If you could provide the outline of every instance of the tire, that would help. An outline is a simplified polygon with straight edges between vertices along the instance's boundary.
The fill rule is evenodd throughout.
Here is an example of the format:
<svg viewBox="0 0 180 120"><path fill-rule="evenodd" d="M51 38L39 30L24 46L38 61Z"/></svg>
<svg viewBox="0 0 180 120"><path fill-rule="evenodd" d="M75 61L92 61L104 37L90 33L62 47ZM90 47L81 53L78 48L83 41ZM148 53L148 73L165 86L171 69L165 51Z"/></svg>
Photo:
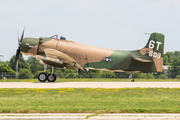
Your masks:
<svg viewBox="0 0 180 120"><path fill-rule="evenodd" d="M41 82L45 82L47 79L47 74L43 72L38 75L38 80Z"/></svg>
<svg viewBox="0 0 180 120"><path fill-rule="evenodd" d="M55 82L56 80L56 75L54 73L51 77L51 74L50 74L47 76L48 82Z"/></svg>

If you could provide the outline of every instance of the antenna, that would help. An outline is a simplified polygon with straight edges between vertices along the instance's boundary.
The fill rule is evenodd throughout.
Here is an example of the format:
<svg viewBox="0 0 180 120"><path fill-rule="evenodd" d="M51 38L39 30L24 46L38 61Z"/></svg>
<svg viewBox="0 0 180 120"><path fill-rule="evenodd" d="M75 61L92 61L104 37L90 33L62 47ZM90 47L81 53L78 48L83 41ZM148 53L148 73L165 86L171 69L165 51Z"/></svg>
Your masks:
<svg viewBox="0 0 180 120"><path fill-rule="evenodd" d="M145 33L143 34L152 35L149 33Z"/></svg>

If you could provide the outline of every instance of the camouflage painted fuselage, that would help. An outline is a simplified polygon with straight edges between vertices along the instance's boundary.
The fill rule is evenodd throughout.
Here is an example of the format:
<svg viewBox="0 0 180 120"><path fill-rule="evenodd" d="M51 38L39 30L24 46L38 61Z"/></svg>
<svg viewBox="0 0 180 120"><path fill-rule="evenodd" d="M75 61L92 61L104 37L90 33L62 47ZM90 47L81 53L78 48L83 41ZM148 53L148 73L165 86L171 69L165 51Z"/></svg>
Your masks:
<svg viewBox="0 0 180 120"><path fill-rule="evenodd" d="M41 56L46 56L45 52L43 51L46 49L53 49L61 52L67 55L73 59L81 66L84 68L99 70L114 71L121 72L125 71L130 72L162 72L163 64L163 59L164 39L164 35L160 33L152 33L150 37L146 46L140 50L130 51L115 50L96 47L80 44L73 41L69 41L60 39L46 38L42 37L38 39L39 38L24 38L22 41L21 49L21 53L32 56L40 55ZM76 69L78 68L73 68L66 63L60 64L59 64L49 61L43 60L44 63L55 67L59 67L64 68L64 67L72 69Z"/></svg>

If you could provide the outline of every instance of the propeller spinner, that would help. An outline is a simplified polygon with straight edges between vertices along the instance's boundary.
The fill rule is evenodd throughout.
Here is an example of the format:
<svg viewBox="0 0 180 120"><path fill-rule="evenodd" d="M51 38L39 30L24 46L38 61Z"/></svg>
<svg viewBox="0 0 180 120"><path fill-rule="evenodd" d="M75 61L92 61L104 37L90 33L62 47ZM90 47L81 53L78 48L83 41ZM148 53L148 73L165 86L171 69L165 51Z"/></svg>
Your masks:
<svg viewBox="0 0 180 120"><path fill-rule="evenodd" d="M21 43L23 39L25 29L24 28L20 41L18 36L18 48L16 52L15 62L14 66L16 66L17 61L19 57L19 55L23 56L22 55L20 52Z"/></svg>

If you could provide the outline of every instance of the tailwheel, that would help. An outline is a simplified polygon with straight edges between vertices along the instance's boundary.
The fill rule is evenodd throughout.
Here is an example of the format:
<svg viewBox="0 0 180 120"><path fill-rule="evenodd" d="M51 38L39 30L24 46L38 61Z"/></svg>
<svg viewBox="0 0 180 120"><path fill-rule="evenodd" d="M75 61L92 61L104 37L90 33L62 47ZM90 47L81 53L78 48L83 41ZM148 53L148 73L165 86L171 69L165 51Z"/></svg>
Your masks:
<svg viewBox="0 0 180 120"><path fill-rule="evenodd" d="M131 82L134 82L136 80L132 79L131 78Z"/></svg>
<svg viewBox="0 0 180 120"><path fill-rule="evenodd" d="M47 76L48 82L55 82L56 81L56 77L55 74L50 74Z"/></svg>
<svg viewBox="0 0 180 120"><path fill-rule="evenodd" d="M38 80L41 82L45 82L47 79L47 74L44 72L40 73L38 76Z"/></svg>
<svg viewBox="0 0 180 120"><path fill-rule="evenodd" d="M131 81L132 82L136 81L132 78L132 74L131 72L129 77Z"/></svg>

